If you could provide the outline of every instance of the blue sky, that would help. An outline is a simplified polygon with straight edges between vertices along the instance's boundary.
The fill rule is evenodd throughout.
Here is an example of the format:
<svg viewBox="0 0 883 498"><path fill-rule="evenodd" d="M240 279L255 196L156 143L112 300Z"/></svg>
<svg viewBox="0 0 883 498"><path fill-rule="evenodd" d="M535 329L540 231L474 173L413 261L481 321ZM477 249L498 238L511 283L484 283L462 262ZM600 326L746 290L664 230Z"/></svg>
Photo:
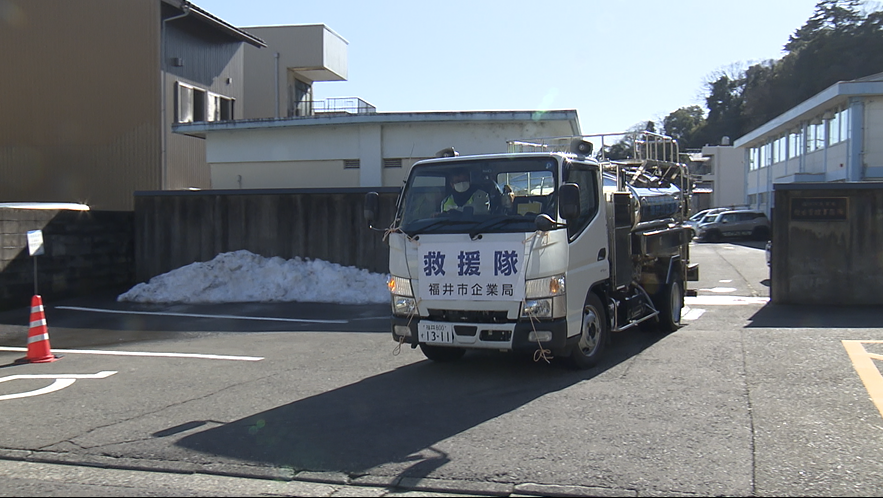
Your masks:
<svg viewBox="0 0 883 498"><path fill-rule="evenodd" d="M691 104L704 107L705 83L721 73L767 59L779 59L788 37L812 15L817 0L743 0L729 3L716 0L546 1L451 0L430 3L414 2L329 0L306 2L290 0L193 0L196 5L238 27L322 23L348 41L348 81L315 83L314 98L358 97L376 106L379 112L429 111L577 109L583 134L620 132L646 120L659 121L672 111Z"/></svg>

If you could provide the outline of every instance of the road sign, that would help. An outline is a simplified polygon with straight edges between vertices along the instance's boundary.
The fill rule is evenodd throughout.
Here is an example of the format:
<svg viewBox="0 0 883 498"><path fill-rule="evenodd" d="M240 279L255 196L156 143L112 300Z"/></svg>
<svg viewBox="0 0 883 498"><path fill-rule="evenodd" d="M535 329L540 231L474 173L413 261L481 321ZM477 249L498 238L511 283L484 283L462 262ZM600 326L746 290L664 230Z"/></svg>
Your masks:
<svg viewBox="0 0 883 498"><path fill-rule="evenodd" d="M35 256L44 254L44 248L42 230L32 230L27 232L29 252L31 256Z"/></svg>

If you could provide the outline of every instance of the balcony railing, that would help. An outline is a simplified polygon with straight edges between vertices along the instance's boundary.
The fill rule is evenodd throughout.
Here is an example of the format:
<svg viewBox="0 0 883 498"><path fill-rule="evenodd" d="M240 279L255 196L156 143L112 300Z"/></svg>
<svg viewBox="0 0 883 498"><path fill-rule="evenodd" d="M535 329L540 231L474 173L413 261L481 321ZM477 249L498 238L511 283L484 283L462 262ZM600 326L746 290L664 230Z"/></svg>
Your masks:
<svg viewBox="0 0 883 498"><path fill-rule="evenodd" d="M318 100L310 102L311 103L314 115L323 115L334 114L339 115L362 114L371 114L376 113L376 107L361 99L356 97L342 97L338 98L330 98L323 100Z"/></svg>

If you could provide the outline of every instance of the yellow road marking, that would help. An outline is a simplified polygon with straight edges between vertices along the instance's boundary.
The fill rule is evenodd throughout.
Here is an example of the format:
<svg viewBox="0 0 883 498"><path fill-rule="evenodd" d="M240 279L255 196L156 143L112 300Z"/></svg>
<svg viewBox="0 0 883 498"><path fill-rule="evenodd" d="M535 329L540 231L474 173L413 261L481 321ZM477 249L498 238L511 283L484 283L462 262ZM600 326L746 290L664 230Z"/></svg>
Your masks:
<svg viewBox="0 0 883 498"><path fill-rule="evenodd" d="M858 374L865 386L873 402L883 417L883 378L874 360L883 360L883 356L875 354L869 353L864 348L863 343L869 343L878 344L883 343L883 341L873 341L841 340Z"/></svg>

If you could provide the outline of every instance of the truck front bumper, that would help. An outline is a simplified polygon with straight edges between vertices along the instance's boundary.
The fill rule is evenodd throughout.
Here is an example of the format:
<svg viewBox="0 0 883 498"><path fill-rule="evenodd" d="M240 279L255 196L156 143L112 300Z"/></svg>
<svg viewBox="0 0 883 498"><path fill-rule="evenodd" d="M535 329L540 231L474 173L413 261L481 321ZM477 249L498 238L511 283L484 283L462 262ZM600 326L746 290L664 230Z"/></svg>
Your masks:
<svg viewBox="0 0 883 498"><path fill-rule="evenodd" d="M451 343L430 343L434 345L465 348L531 351L536 350L541 344L543 348L554 350L562 350L573 344L578 338L577 334L568 341L566 318L531 322L527 320L517 322L495 323L482 323L440 322L424 320L414 317L391 317L392 338L397 342L401 341L411 344L419 344L418 334L420 321L436 324L443 323L453 326L454 334ZM534 332L551 332L551 340L539 342L530 336Z"/></svg>

